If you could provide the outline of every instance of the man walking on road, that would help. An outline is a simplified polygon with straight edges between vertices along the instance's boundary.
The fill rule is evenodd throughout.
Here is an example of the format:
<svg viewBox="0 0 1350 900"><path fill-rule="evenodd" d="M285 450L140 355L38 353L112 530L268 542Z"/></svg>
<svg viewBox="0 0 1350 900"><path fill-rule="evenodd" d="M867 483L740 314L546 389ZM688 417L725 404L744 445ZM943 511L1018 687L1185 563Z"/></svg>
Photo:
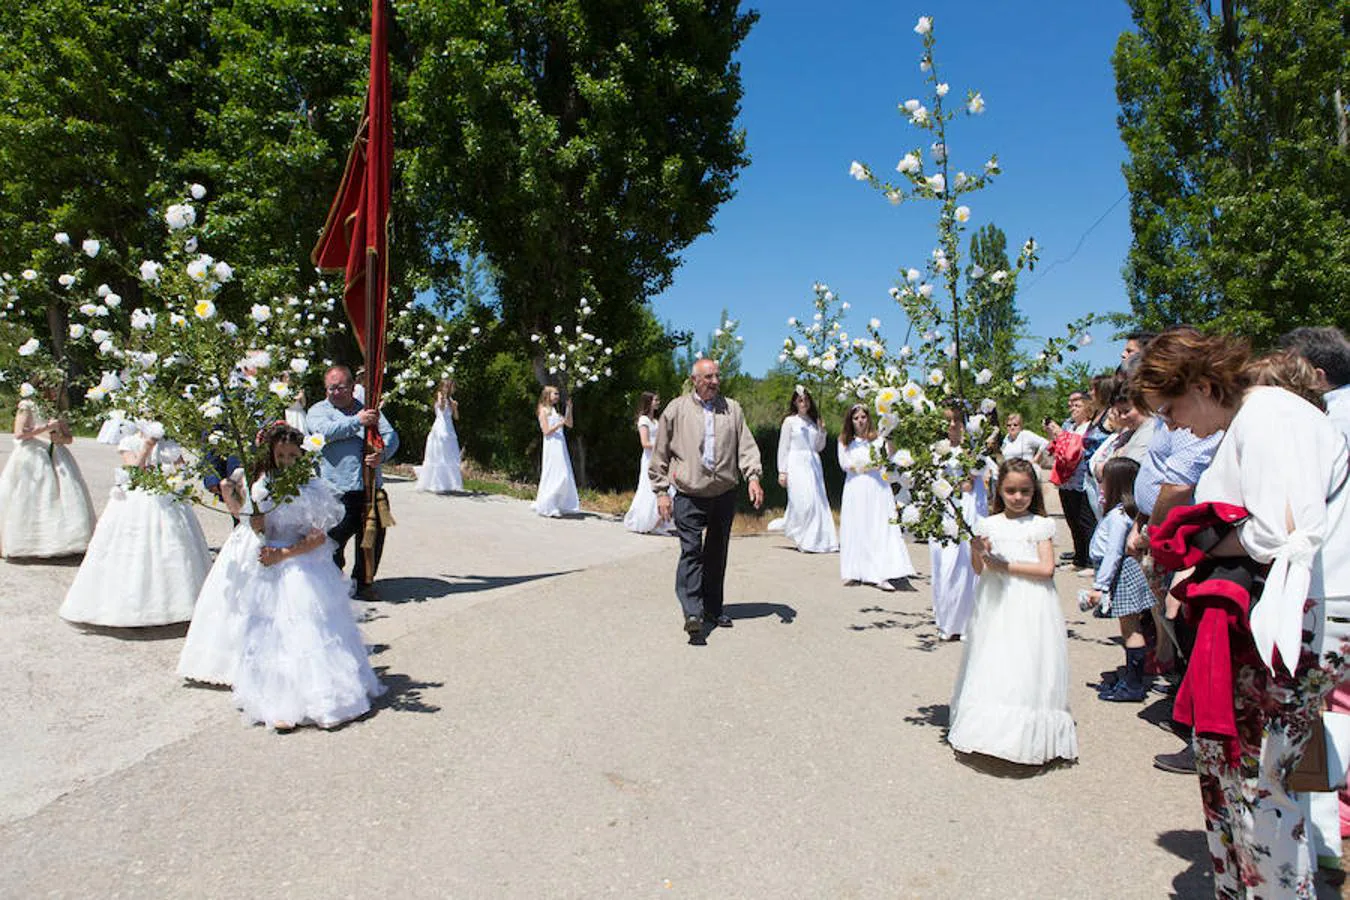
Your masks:
<svg viewBox="0 0 1350 900"><path fill-rule="evenodd" d="M682 546L676 576L676 590L685 618L685 631L691 635L701 634L707 623L729 628L733 621L723 613L725 564L735 509L735 492L741 475L747 479L749 497L756 510L762 506L764 496L760 481L762 466L759 451L738 404L720 395L719 365L707 358L696 361L692 372L693 392L670 403L663 412L649 467L649 475L662 521L673 520ZM672 484L676 492L672 499L667 490Z"/></svg>

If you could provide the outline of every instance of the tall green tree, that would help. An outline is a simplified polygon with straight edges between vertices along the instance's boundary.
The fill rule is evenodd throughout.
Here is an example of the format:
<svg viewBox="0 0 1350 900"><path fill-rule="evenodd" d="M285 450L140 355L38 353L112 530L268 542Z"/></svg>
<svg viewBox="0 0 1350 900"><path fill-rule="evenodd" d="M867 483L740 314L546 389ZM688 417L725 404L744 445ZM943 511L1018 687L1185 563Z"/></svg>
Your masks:
<svg viewBox="0 0 1350 900"><path fill-rule="evenodd" d="M1346 143L1347 70L1350 59L1346 3L1320 0L1202 0L1129 0L1136 30L1121 35L1114 56L1121 134L1130 154L1124 170L1130 193L1133 242L1124 271L1134 324L1154 329L1181 322L1246 334L1261 344L1295 324L1350 324L1350 150Z"/></svg>
<svg viewBox="0 0 1350 900"><path fill-rule="evenodd" d="M736 126L742 87L734 55L757 15L739 11L736 0L663 0L639 4L594 0L449 0L440 4L401 2L397 8L413 48L409 116L421 138L413 150L409 177L443 218L431 225L463 251L482 254L493 266L504 323L529 351L529 334L574 325L570 317L584 296L596 310L595 330L612 341L639 330L644 301L668 286L684 247L710 229L715 210L730 197L737 172L747 163L743 133ZM544 381L543 365L536 360L536 376Z"/></svg>
<svg viewBox="0 0 1350 900"><path fill-rule="evenodd" d="M977 369L988 367L999 380L1011 380L1018 359L1017 342L1027 323L1016 307L1016 281L1006 276L1010 267L1005 232L990 222L974 233L970 240L970 256L973 266L979 266L983 274L971 283L967 298L973 313L973 324L967 338L973 367Z"/></svg>

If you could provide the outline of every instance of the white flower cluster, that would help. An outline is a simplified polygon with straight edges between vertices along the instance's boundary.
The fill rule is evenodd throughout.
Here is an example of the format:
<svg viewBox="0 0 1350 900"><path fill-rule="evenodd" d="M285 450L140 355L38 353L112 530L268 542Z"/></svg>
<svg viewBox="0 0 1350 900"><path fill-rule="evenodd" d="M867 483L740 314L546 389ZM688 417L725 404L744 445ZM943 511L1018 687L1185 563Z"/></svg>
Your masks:
<svg viewBox="0 0 1350 900"><path fill-rule="evenodd" d="M575 322L570 331L563 324L555 324L550 332L531 334L531 342L539 345L543 353L545 367L549 375L555 376L575 389L585 383L596 383L603 377L611 377L613 348L605 345L604 340L588 330L587 323L594 315L594 309L586 298L582 298L573 317Z"/></svg>
<svg viewBox="0 0 1350 900"><path fill-rule="evenodd" d="M440 380L454 377L465 355L484 340L496 325L496 321L471 322L468 318L457 320L443 320L427 310L409 307L402 310L395 316L390 328L390 341L399 347L402 355L391 363L392 378L385 391L386 397L430 408L435 387Z"/></svg>

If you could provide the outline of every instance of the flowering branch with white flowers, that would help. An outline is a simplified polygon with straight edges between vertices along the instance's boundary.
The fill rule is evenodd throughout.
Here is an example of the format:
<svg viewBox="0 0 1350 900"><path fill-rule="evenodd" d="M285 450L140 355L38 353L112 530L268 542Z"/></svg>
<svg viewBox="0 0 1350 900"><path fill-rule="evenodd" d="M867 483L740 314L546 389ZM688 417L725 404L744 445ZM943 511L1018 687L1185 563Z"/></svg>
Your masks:
<svg viewBox="0 0 1350 900"><path fill-rule="evenodd" d="M587 324L595 310L583 297L573 317L575 323L570 331L561 324L555 324L550 332L531 334L531 342L537 345L542 354L544 368L547 374L573 390L587 383L596 383L603 377L611 377L613 348L606 345L602 339L590 331Z"/></svg>
<svg viewBox="0 0 1350 900"><path fill-rule="evenodd" d="M865 403L879 428L873 458L899 486L896 497L902 522L915 536L947 542L971 531L961 514L958 491L984 473L997 423L991 419L1000 402L1006 402L1086 341L1090 315L1070 325L1065 337L1049 340L1035 362L1004 382L995 383L990 369L973 372L962 340L986 305L1014 287L1021 271L1034 269L1038 247L1029 239L1010 268L987 272L976 264L963 262L962 235L977 213L962 199L988 185L1002 170L993 155L974 174L955 168L947 137L947 124L958 112L950 107L950 84L942 79L934 54L936 46L932 17L920 17L914 29L922 41L921 68L930 91L926 99L910 98L898 106L910 125L926 135L927 149L918 145L905 153L895 167L898 178L884 179L865 163L853 161L849 173L875 187L892 204L923 200L937 205L937 242L923 261L902 267L890 294L905 314L913 340L892 353L882 336L880 320L872 319L864 333L850 338L841 321L848 304L839 303L825 285L816 285L815 313L809 325L790 319L797 336L786 338L780 359L799 370L801 377L834 386L840 399ZM968 91L958 109L971 116L981 115L987 106L981 92ZM954 415L964 427L949 430L948 415ZM983 281L999 287L999 291L976 290Z"/></svg>

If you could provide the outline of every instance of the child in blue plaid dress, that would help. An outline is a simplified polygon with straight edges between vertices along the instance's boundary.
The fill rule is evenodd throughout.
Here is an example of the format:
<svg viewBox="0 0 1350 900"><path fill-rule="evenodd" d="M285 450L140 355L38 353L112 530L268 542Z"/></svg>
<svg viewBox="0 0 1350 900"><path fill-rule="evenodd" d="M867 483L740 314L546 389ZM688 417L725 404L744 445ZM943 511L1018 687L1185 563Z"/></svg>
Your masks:
<svg viewBox="0 0 1350 900"><path fill-rule="evenodd" d="M1141 629L1141 615L1153 606L1154 598L1145 575L1136 559L1126 553L1126 544L1138 512L1134 497L1134 484L1140 465L1127 457L1116 457L1107 462L1102 471L1103 509L1108 510L1097 526L1091 540L1089 552L1095 567L1093 586L1088 595L1093 605L1100 605L1106 615L1117 618L1125 649L1126 663L1124 677L1102 688L1098 699L1110 702L1143 702L1148 692L1144 679L1146 641Z"/></svg>

